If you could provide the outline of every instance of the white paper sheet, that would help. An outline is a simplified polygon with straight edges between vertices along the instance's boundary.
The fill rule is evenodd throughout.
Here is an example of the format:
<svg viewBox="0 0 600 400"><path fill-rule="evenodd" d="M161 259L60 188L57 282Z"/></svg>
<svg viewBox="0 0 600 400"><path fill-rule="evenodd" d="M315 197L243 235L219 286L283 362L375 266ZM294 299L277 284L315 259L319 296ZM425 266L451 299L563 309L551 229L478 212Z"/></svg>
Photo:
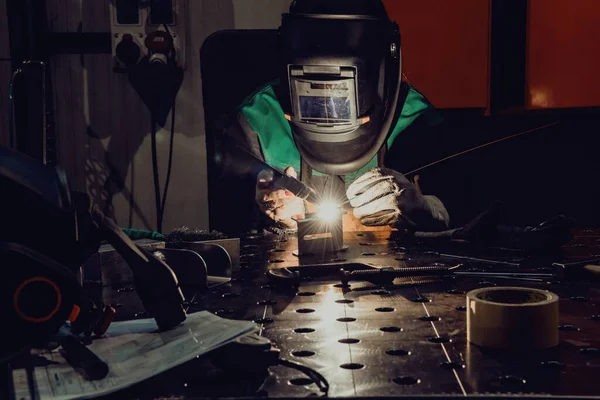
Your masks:
<svg viewBox="0 0 600 400"><path fill-rule="evenodd" d="M113 323L103 338L95 340L89 347L92 351L108 364L110 370L107 377L99 381L89 381L84 378L69 365L57 350L50 352L39 352L38 355L49 360L49 365L36 367L33 374L36 399L66 400L99 397L127 387L161 373L230 342L236 338L257 330L257 325L250 322L227 320L208 312L204 311L190 315L182 325L168 332L158 332L154 319L147 319ZM14 391L16 399L33 400L26 369L14 369L13 374Z"/></svg>

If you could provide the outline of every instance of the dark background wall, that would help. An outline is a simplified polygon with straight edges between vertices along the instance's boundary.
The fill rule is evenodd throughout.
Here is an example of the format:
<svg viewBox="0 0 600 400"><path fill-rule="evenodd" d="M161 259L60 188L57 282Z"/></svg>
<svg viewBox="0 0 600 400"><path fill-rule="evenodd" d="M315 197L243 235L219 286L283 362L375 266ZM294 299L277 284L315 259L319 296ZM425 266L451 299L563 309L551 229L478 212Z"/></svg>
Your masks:
<svg viewBox="0 0 600 400"><path fill-rule="evenodd" d="M6 0L0 0L0 144L9 144L9 132L8 109L9 85L12 72L11 70L10 51L8 33L8 28L6 8Z"/></svg>
<svg viewBox="0 0 600 400"><path fill-rule="evenodd" d="M126 75L113 72L112 54L57 54L51 56L49 62L53 84L53 101L56 162L67 170L73 189L88 191L97 203L122 226L156 230L156 213L151 158L150 113L129 82ZM289 0L183 0L187 11L187 65L182 86L177 97L171 181L164 214L163 230L168 231L181 226L208 228L207 176L202 89L198 51L208 35L223 29L253 29L278 27L282 12L289 6ZM45 5L49 33L105 33L110 31L109 0L31 0L38 7ZM0 144L8 144L7 106L10 63L0 61ZM165 182L168 166L171 113L164 128L157 131L157 151L161 189ZM0 58L9 54L6 0L0 0ZM16 4L26 4L18 0L9 0Z"/></svg>
<svg viewBox="0 0 600 400"><path fill-rule="evenodd" d="M392 17L399 22L402 31L405 71L408 79L447 115L453 150L467 149L498 138L557 122L557 125L440 164L422 172L421 180L425 189L438 194L447 202L456 223L465 222L495 200L505 201L516 223L535 223L559 213L566 213L582 225L600 225L600 213L597 207L600 199L598 150L600 128L600 2L592 0L537 0L521 1L499 0L406 1L384 0Z"/></svg>

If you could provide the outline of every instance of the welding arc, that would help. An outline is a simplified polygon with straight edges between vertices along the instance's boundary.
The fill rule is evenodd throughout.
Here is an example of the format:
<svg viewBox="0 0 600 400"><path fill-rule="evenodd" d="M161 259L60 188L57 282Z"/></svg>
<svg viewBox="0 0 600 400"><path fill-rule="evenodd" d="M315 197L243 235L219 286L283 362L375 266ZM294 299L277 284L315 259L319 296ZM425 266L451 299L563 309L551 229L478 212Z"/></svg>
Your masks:
<svg viewBox="0 0 600 400"><path fill-rule="evenodd" d="M490 146L494 144L534 132L560 124L560 120L552 123L515 134L480 145L457 153L447 157L441 159L403 174L406 176L411 175L421 171L425 169L443 162L465 154Z"/></svg>

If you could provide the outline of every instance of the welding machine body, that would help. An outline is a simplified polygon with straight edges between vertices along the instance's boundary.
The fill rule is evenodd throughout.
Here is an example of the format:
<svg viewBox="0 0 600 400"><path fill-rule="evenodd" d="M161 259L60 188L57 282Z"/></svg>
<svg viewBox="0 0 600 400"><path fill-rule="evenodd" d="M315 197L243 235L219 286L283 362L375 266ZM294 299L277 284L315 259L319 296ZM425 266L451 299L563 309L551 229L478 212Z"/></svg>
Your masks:
<svg viewBox="0 0 600 400"><path fill-rule="evenodd" d="M81 267L98 249L102 240L107 240L126 260L133 272L137 292L146 310L155 318L160 329L170 329L185 320L186 316L182 306L184 299L173 271L150 253L143 252L128 239L116 225L94 208L88 194L71 192L65 172L59 168L47 166L25 155L0 147L0 261L4 277L0 280L0 314L7 329L0 344L0 361L19 353L22 349L43 344L57 333L60 327L70 320L75 334L98 334L101 326L108 328L103 305L95 304L85 292L79 274Z"/></svg>
<svg viewBox="0 0 600 400"><path fill-rule="evenodd" d="M85 219L78 216L64 171L58 168L48 167L24 155L0 147L0 185L2 192L0 199L0 254L3 273L0 285L0 307L8 336L0 345L0 359L13 354L25 347L45 338L56 332L68 319L76 317L86 298L77 277L77 272L85 260L97 250L100 242L85 236Z"/></svg>

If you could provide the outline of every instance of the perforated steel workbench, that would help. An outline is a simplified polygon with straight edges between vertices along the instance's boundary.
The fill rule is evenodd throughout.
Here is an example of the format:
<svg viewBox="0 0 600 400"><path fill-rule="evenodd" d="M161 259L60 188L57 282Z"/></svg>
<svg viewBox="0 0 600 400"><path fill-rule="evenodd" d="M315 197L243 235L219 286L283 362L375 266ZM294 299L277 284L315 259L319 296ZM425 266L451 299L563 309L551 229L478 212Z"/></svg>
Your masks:
<svg viewBox="0 0 600 400"><path fill-rule="evenodd" d="M305 281L298 288L274 286L264 274L267 269L321 262L356 261L388 266L403 266L426 262L452 263L421 247L409 247L388 238L389 233L367 232L347 235L348 251L300 260L291 253L296 247L296 240L268 240L259 235L242 238L241 270L232 282L208 293L188 294L190 312L206 309L226 318L257 321L261 327L260 333L271 340L285 358L300 362L317 370L330 382L330 396L366 397L387 396L506 394L549 394L559 396L600 395L600 385L597 380L600 370L600 285L591 283L527 284L518 281L462 278L404 278L389 286L378 286L364 282L352 282L348 288L335 281L322 282ZM485 351L466 342L465 293L472 289L494 285L526 286L548 289L560 297L560 345L553 349L529 354ZM131 389L137 397L181 396L186 397L251 395L261 384L243 381L243 377L217 376L201 359ZM318 394L318 388L301 373L289 368L274 367L260 390L267 397L302 397ZM600 256L600 230L579 230L573 242L562 250L563 260L582 260ZM118 310L121 319L140 317L134 292L114 287L105 289L105 296L112 296L115 304L124 305ZM473 263L470 268L487 269L486 265Z"/></svg>

